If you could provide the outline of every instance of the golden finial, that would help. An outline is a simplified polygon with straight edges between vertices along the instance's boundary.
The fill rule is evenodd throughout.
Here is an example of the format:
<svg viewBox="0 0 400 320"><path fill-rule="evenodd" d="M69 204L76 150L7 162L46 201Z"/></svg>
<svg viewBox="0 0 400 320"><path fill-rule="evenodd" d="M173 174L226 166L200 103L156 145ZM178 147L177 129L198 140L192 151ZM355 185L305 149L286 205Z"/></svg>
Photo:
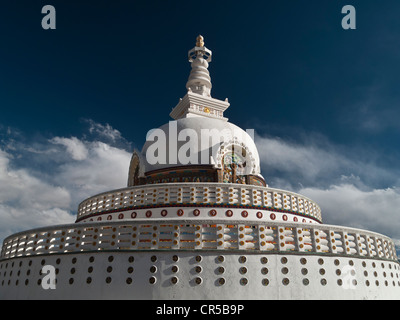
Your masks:
<svg viewBox="0 0 400 320"><path fill-rule="evenodd" d="M203 36L199 35L196 39L197 40L196 45L198 47L204 47L204 40Z"/></svg>

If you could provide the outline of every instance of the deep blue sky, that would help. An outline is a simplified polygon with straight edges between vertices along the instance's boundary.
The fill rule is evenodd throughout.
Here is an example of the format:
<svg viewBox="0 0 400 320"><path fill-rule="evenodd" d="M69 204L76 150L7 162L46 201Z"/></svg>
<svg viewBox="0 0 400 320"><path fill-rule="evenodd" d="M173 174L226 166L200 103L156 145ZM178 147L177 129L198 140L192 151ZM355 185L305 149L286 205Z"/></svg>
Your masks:
<svg viewBox="0 0 400 320"><path fill-rule="evenodd" d="M246 128L255 128L259 133L276 134L296 140L301 132L318 132L338 144L354 145L367 144L385 153L392 153L400 147L399 127L395 118L399 116L400 40L400 1L381 1L297 0L245 2L223 1L95 1L49 1L9 1L0 3L0 66L0 124L19 128L28 134L78 135L82 128L81 119L88 118L118 128L126 138L139 146L143 144L147 130L169 121L169 111L185 93L185 86L190 70L186 57L187 51L192 48L199 33L204 36L206 45L214 54L210 69L213 85L212 96L221 99L229 98L232 107L225 113L232 122ZM46 4L53 4L57 11L57 30L43 30L41 26L41 7ZM341 26L341 8L346 4L352 4L357 9L357 29L344 31Z"/></svg>

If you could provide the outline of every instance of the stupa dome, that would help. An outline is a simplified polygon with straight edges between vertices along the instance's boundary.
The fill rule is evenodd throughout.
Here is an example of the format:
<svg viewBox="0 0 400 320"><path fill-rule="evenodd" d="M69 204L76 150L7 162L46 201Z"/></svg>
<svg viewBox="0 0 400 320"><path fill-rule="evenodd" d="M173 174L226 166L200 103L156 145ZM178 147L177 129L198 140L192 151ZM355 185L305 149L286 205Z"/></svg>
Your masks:
<svg viewBox="0 0 400 320"><path fill-rule="evenodd" d="M222 169L223 165L222 161L225 154L234 152L239 157L241 161L246 161L246 167L242 169L248 174L252 174L256 175L260 174L260 160L256 146L250 134L239 127L229 122L217 119L212 119L204 117L188 117L169 122L163 125L159 129L149 131L148 138L141 152L144 160L145 172L149 172L162 169L186 166L206 165L211 166L216 169ZM161 152L156 153L157 149L161 149L162 146L165 150L165 153Z"/></svg>

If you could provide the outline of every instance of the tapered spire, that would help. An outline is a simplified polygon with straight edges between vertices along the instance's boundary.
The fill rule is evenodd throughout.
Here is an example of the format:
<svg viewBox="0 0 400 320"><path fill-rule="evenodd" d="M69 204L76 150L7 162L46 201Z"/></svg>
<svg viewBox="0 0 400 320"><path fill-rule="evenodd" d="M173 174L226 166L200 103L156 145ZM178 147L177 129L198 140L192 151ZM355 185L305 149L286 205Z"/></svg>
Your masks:
<svg viewBox="0 0 400 320"><path fill-rule="evenodd" d="M196 46L188 52L188 58L191 63L192 68L186 87L188 90L201 95L211 97L211 89L212 87L211 80L208 69L209 64L207 63L211 61L212 52L204 46L204 40L203 36L199 35L196 39Z"/></svg>
<svg viewBox="0 0 400 320"><path fill-rule="evenodd" d="M223 101L211 97L211 90L212 86L208 66L211 61L212 52L204 46L204 37L200 35L196 38L196 46L188 52L188 59L191 64L192 69L188 80L186 84L187 92L186 94L172 110L170 114L171 117L176 120L191 117L204 117L217 119L227 121L228 119L224 117L224 112L230 105L227 98Z"/></svg>

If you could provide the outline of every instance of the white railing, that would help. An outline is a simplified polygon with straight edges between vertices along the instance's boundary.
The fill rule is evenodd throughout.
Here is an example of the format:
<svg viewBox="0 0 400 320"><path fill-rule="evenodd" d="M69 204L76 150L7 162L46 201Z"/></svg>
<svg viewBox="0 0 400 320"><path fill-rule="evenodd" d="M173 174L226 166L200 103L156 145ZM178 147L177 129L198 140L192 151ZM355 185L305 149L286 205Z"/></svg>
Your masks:
<svg viewBox="0 0 400 320"><path fill-rule="evenodd" d="M80 204L78 208L78 220L91 215L118 210L156 205L171 204L191 204L189 205L199 204L236 205L279 209L312 217L322 222L320 207L313 201L303 196L288 191L258 186L235 184L209 183L169 183L167 184L158 184L138 186L115 190L96 195L87 199Z"/></svg>
<svg viewBox="0 0 400 320"><path fill-rule="evenodd" d="M311 254L364 257L397 261L395 246L391 239L385 236L364 230L327 225L319 225L292 223L262 222L252 222L246 225L243 221L235 220L228 224L224 221L220 220L213 221L207 220L193 222L178 220L172 220L167 222L149 222L131 221L86 223L65 225L36 229L12 235L4 240L1 255L1 259L49 254L72 253L109 250L246 250L264 252L285 252L289 254Z"/></svg>

